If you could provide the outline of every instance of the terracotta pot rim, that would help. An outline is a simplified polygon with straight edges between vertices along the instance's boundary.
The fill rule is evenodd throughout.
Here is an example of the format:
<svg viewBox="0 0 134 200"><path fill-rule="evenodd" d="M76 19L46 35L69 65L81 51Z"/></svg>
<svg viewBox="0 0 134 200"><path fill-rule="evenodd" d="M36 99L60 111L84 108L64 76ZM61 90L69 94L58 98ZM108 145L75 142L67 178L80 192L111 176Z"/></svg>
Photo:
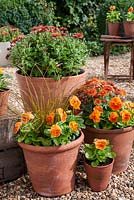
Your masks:
<svg viewBox="0 0 134 200"><path fill-rule="evenodd" d="M79 145L84 139L84 135L82 131L81 130L81 134L80 137L73 141L65 145L55 146L38 146L30 145L23 143L18 143L20 147L29 151L44 153L54 153L52 152L56 153L65 151L69 149L72 149Z"/></svg>
<svg viewBox="0 0 134 200"><path fill-rule="evenodd" d="M5 88L2 92L0 89L0 93L2 93L9 92L9 94L11 90L9 88Z"/></svg>
<svg viewBox="0 0 134 200"><path fill-rule="evenodd" d="M92 168L97 168L102 169L108 167L106 166L110 166L113 165L114 161L114 158L111 158L112 162L106 165L101 166L93 167L90 165L85 161L84 160L84 165L88 166Z"/></svg>
<svg viewBox="0 0 134 200"><path fill-rule="evenodd" d="M123 22L107 22L107 24L121 24Z"/></svg>
<svg viewBox="0 0 134 200"><path fill-rule="evenodd" d="M44 77L46 76L42 77L34 77L25 75L21 75L19 72L19 70L17 70L16 73L16 75L22 77L23 78L24 77L30 79L36 80L37 79L44 80L42 79L49 80L54 80L54 78ZM87 74L87 70L81 69L80 67L80 73L77 75L71 76L67 76L63 77L60 79L58 81L65 79L71 78L79 76L83 76L83 75ZM57 80L55 80L56 81L57 83Z"/></svg>
<svg viewBox="0 0 134 200"><path fill-rule="evenodd" d="M100 133L107 134L107 132L121 134L123 133L132 131L134 128L134 127L131 126L129 127L117 129L109 129L111 130L105 129L101 129L93 128L89 126L86 126L87 129L94 130L94 131L99 133L102 134Z"/></svg>
<svg viewBox="0 0 134 200"><path fill-rule="evenodd" d="M122 23L134 23L134 21L125 21Z"/></svg>

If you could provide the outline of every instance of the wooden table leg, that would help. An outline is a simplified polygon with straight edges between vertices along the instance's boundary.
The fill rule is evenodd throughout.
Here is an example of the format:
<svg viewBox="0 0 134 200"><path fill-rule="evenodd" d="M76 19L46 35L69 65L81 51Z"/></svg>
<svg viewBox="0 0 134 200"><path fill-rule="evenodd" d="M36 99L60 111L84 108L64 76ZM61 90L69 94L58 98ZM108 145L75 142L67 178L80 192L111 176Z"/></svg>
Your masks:
<svg viewBox="0 0 134 200"><path fill-rule="evenodd" d="M110 43L108 42L104 42L104 76L106 80L108 77L108 71L109 61L110 47Z"/></svg>

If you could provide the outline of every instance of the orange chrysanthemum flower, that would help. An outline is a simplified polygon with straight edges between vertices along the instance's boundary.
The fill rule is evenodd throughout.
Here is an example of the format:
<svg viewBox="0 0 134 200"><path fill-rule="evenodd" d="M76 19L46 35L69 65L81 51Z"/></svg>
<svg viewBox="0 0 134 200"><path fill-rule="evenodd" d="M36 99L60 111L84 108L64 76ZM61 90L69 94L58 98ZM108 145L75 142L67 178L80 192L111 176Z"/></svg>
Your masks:
<svg viewBox="0 0 134 200"><path fill-rule="evenodd" d="M70 105L75 109L80 109L81 102L77 96L73 95L70 99Z"/></svg>
<svg viewBox="0 0 134 200"><path fill-rule="evenodd" d="M98 95L103 97L107 95L108 92L106 91L108 90L102 89L99 93Z"/></svg>
<svg viewBox="0 0 134 200"><path fill-rule="evenodd" d="M28 121L34 118L34 117L32 113L30 112L25 112L27 113L23 113L21 116L21 119L22 123L26 124L28 122L30 122Z"/></svg>
<svg viewBox="0 0 134 200"><path fill-rule="evenodd" d="M103 108L100 106L96 106L92 109L94 110L98 110L101 114L103 112Z"/></svg>
<svg viewBox="0 0 134 200"><path fill-rule="evenodd" d="M95 139L94 143L96 148L102 150L104 150L108 144L108 141L105 139Z"/></svg>
<svg viewBox="0 0 134 200"><path fill-rule="evenodd" d="M46 122L48 125L52 125L54 123L54 119L55 115L54 112L49 113L46 117Z"/></svg>
<svg viewBox="0 0 134 200"><path fill-rule="evenodd" d="M86 91L86 92L88 96L94 97L97 93L97 92L96 88L93 88Z"/></svg>
<svg viewBox="0 0 134 200"><path fill-rule="evenodd" d="M18 134L17 133L22 125L22 122L17 122L14 127L14 131L13 129L14 134Z"/></svg>
<svg viewBox="0 0 134 200"><path fill-rule="evenodd" d="M121 109L123 104L122 100L118 97L114 97L110 100L109 105L109 106L113 111L117 110L120 110Z"/></svg>
<svg viewBox="0 0 134 200"><path fill-rule="evenodd" d="M84 35L80 33L76 33L72 36L75 38L83 38L84 36Z"/></svg>
<svg viewBox="0 0 134 200"><path fill-rule="evenodd" d="M112 5L112 7L111 5L109 9L111 10L109 11L113 11L117 8L116 7Z"/></svg>
<svg viewBox="0 0 134 200"><path fill-rule="evenodd" d="M74 131L77 132L78 130L78 123L74 121L72 121L69 123L69 127Z"/></svg>
<svg viewBox="0 0 134 200"><path fill-rule="evenodd" d="M131 6L128 10L128 12L133 12L133 7Z"/></svg>
<svg viewBox="0 0 134 200"><path fill-rule="evenodd" d="M89 119L92 119L94 123L99 123L100 122L100 118L101 112L97 111L99 110L95 110L89 115Z"/></svg>
<svg viewBox="0 0 134 200"><path fill-rule="evenodd" d="M53 124L50 130L50 134L54 137L59 137L61 135L62 131L63 130L59 127L61 126L59 126L55 124L54 126Z"/></svg>
<svg viewBox="0 0 134 200"><path fill-rule="evenodd" d="M111 121L113 123L117 122L119 116L118 115L116 112L111 112L109 118L108 117L109 121Z"/></svg>
<svg viewBox="0 0 134 200"><path fill-rule="evenodd" d="M101 104L101 100L98 98L97 97L94 101L94 104L97 105Z"/></svg>
<svg viewBox="0 0 134 200"><path fill-rule="evenodd" d="M109 91L113 91L113 87L110 85L104 85L103 88L104 90Z"/></svg>
<svg viewBox="0 0 134 200"><path fill-rule="evenodd" d="M130 121L131 116L130 112L126 110L122 110L120 113L120 114L122 118L122 122L126 122Z"/></svg>

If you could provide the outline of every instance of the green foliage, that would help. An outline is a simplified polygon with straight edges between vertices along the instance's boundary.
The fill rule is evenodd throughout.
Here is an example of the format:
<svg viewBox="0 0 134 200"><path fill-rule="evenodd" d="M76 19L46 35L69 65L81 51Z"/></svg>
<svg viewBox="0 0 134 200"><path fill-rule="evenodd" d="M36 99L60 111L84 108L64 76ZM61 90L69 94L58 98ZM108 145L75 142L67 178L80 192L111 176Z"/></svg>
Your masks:
<svg viewBox="0 0 134 200"><path fill-rule="evenodd" d="M38 26L34 33L32 32L16 44L11 51L11 54L10 58L12 66L17 67L23 75L27 75L39 77L42 76L48 77L52 77L57 80L62 77L72 75L77 75L80 71L80 67L84 66L84 62L86 59L86 55L87 51L86 46L82 38L76 38L80 36L80 37L84 35L76 33L72 35L64 33L55 27L51 27L47 26ZM53 33L49 32L53 30Z"/></svg>
<svg viewBox="0 0 134 200"><path fill-rule="evenodd" d="M8 86L11 84L6 80L12 78L10 75L6 74L3 73L3 69L1 67L0 69L0 92L1 92L8 89Z"/></svg>
<svg viewBox="0 0 134 200"><path fill-rule="evenodd" d="M109 158L113 158L117 155L115 153L111 151L112 147L112 145L109 145L109 141L104 139L95 139L93 144L85 144L84 148L85 152L85 156L87 160L88 160L92 167L96 167L102 165L103 163L103 165L107 164L107 159Z"/></svg>

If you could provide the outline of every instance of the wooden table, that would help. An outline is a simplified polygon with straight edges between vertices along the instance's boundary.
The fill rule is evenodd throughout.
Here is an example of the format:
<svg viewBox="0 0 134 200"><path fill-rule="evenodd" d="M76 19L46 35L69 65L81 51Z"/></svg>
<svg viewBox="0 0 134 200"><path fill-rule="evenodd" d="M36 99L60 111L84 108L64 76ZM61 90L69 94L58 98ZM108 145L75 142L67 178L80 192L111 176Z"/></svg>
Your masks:
<svg viewBox="0 0 134 200"><path fill-rule="evenodd" d="M129 79L129 80L131 83L133 79L134 81L134 38L127 38L118 36L102 35L100 40L103 42L104 48L104 73L105 79L111 78L113 77L117 77L119 79ZM131 52L130 62L129 75L112 75L108 74L109 61L110 51L111 46L130 46Z"/></svg>

